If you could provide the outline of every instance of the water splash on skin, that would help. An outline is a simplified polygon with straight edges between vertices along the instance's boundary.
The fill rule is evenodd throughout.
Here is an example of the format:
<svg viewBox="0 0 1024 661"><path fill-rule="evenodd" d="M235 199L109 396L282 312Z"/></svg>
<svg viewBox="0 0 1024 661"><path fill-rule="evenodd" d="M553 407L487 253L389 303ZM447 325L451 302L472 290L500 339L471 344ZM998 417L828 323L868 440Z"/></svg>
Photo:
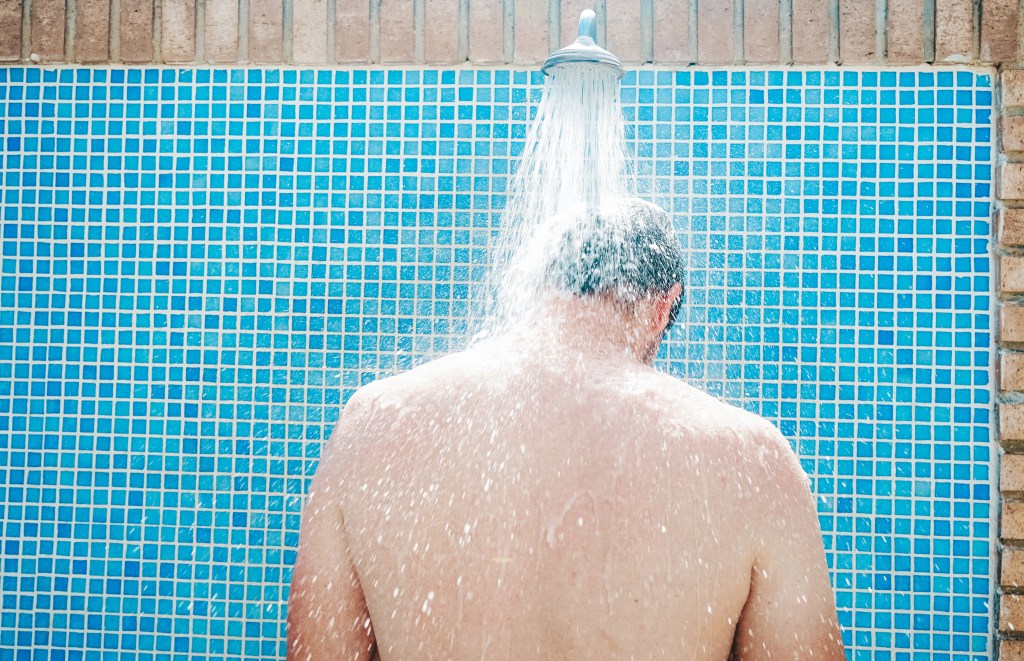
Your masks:
<svg viewBox="0 0 1024 661"><path fill-rule="evenodd" d="M576 491L563 506L560 514L551 518L545 528L544 539L550 548L554 548L559 538L558 531L565 523L566 517L576 503L582 498L589 498L596 510L598 506L598 501L594 494L589 490ZM583 519L579 517L577 522L572 522L581 527L583 526Z"/></svg>

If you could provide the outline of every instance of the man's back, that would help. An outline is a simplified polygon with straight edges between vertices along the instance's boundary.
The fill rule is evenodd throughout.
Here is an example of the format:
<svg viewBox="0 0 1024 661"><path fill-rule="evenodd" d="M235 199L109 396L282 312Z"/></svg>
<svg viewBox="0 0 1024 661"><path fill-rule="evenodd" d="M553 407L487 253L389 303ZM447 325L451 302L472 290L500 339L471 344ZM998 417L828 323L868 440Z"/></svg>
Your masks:
<svg viewBox="0 0 1024 661"><path fill-rule="evenodd" d="M798 518L811 515L802 476L784 440L759 418L726 405L622 355L593 356L585 352L539 350L520 341L488 343L366 388L354 398L317 479L343 514L343 541L361 589L381 659L666 658L724 659L736 643L738 656L743 656L744 636L757 636L745 656L777 658L753 628L758 618L753 592L768 571L774 580L797 581L807 568L775 568L787 546L812 544L813 582L786 588L777 598L792 600L795 613L803 602L819 600L824 567L819 536L806 541L806 520L790 536L786 512L791 499L800 497ZM792 649L823 650L820 631L812 631Z"/></svg>

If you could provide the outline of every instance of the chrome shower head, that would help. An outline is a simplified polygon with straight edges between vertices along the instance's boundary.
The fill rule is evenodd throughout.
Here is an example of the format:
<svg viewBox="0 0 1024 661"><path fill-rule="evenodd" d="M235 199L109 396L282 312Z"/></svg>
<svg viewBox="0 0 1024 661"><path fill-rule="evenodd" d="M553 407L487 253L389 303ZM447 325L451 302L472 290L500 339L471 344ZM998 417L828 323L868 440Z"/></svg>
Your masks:
<svg viewBox="0 0 1024 661"><path fill-rule="evenodd" d="M543 73L550 74L554 68L567 64L589 64L614 70L620 79L625 73L619 60L611 53L596 44L596 15L594 11L588 9L581 13L579 24L578 38L574 43L551 54L545 61L541 69Z"/></svg>

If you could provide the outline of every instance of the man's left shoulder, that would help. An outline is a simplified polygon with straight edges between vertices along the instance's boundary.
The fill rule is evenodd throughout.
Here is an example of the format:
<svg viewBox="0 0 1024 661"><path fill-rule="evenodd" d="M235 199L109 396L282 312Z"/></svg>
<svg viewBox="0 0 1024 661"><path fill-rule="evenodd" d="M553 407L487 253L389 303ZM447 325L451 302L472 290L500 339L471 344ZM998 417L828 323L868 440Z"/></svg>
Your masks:
<svg viewBox="0 0 1024 661"><path fill-rule="evenodd" d="M763 444L772 444L783 438L773 423L758 414L724 400L690 384L684 380L661 372L652 373L651 383L654 389L690 421L699 422L717 435L733 435Z"/></svg>

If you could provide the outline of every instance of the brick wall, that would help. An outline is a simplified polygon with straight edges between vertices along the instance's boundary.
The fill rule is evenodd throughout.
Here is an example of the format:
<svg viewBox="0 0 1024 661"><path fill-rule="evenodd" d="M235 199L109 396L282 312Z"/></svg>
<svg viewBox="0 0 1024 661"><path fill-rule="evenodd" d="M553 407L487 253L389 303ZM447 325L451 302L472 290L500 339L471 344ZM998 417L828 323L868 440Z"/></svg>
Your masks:
<svg viewBox="0 0 1024 661"><path fill-rule="evenodd" d="M598 10L598 37L627 64L836 64L1013 63L1022 59L1018 39L1021 0L673 0L0 0L0 62L331 65L368 63L452 65L466 62L483 65L540 63L550 51L573 40L580 10L591 5Z"/></svg>
<svg viewBox="0 0 1024 661"><path fill-rule="evenodd" d="M1001 640L1000 655L1003 660L1024 661L1024 69L1005 69L1001 75L1001 100L999 116L1000 170L998 179L997 242L995 253L998 266L998 285L1000 301L998 341L999 432L1003 453L1000 459L1001 521L1000 534L1001 540L1000 603L998 625Z"/></svg>

